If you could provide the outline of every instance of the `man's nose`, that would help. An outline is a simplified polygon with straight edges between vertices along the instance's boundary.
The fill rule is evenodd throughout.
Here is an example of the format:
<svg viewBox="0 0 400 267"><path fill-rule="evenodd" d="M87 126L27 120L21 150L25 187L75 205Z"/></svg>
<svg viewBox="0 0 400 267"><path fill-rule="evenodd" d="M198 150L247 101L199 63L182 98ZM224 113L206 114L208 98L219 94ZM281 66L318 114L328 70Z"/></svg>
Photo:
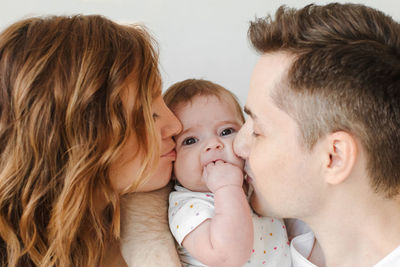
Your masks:
<svg viewBox="0 0 400 267"><path fill-rule="evenodd" d="M248 123L245 123L241 128L237 134L234 140L233 148L235 153L240 157L244 159L247 159L249 155L250 149L250 144L252 136L251 135L251 131Z"/></svg>

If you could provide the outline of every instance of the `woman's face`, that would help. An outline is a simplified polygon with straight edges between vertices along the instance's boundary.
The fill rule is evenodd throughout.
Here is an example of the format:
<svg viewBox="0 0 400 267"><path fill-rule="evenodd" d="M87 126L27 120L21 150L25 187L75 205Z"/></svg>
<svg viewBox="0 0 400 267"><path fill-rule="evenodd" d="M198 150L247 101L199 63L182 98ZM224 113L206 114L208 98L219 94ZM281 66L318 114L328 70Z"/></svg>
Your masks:
<svg viewBox="0 0 400 267"><path fill-rule="evenodd" d="M152 191L163 187L170 181L173 164L176 158L175 143L171 136L177 135L181 131L182 127L180 122L166 105L161 95L152 102L152 111L155 121L155 129L159 132L160 140L160 156L158 165L155 172L153 174L145 183L140 185L136 190L136 192L143 192ZM141 159L145 156L142 154L136 154L138 147L134 133L128 139L122 150L120 155L110 167L110 178L112 186L119 192L121 193L134 183L136 179L138 179L137 173L141 165ZM127 105L131 109L132 105Z"/></svg>

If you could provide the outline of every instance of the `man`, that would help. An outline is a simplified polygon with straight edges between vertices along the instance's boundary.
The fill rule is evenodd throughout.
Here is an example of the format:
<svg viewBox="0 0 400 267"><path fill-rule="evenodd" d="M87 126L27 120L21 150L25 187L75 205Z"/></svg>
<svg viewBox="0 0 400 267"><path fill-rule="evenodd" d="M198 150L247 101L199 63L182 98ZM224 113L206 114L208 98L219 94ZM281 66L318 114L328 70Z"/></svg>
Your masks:
<svg viewBox="0 0 400 267"><path fill-rule="evenodd" d="M245 110L249 117L235 140L235 152L247 160L250 178L255 190L252 200L253 208L261 214L273 217L294 218L304 221L314 231L296 237L291 241L292 266L400 266L400 30L400 25L379 11L361 5L347 4L330 4L325 6L311 5L299 10L279 8L274 18L259 19L252 23L249 30L249 37L253 45L262 55L254 70Z"/></svg>

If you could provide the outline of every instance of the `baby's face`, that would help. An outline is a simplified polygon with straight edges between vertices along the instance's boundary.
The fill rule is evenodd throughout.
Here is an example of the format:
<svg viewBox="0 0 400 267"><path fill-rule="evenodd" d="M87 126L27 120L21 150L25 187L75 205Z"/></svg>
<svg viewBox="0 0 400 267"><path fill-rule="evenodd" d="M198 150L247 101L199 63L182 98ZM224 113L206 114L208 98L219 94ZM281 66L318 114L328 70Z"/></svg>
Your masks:
<svg viewBox="0 0 400 267"><path fill-rule="evenodd" d="M225 102L221 101L216 96L197 96L190 102L179 105L173 110L176 115L181 122L183 127L182 133L175 137L177 157L174 166L174 173L179 182L185 187L193 191L198 191L205 192L209 191L202 178L203 168L209 163L213 161L222 160L243 168L243 162L233 151L233 140L241 126L241 122L235 111L234 107Z"/></svg>

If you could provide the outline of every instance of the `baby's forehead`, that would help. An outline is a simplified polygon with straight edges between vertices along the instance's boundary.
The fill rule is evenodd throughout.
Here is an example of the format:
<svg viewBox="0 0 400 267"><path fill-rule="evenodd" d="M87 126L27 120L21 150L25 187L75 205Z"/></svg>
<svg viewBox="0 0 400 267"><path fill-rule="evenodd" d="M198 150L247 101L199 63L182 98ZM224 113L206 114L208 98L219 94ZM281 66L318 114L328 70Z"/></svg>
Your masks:
<svg viewBox="0 0 400 267"><path fill-rule="evenodd" d="M176 115L181 122L184 128L213 128L223 126L227 124L231 124L233 126L241 126L243 122L242 118L238 112L236 107L227 102L216 97L199 97L190 101L183 102L174 109L173 110Z"/></svg>
<svg viewBox="0 0 400 267"><path fill-rule="evenodd" d="M239 118L239 120L242 124L242 119L243 115L240 106L233 97L208 94L206 95L196 95L189 99L183 100L173 105L172 110L174 112L178 110L182 110L187 111L191 110L192 111L201 106L214 105L212 104L225 105L230 108L230 112Z"/></svg>

